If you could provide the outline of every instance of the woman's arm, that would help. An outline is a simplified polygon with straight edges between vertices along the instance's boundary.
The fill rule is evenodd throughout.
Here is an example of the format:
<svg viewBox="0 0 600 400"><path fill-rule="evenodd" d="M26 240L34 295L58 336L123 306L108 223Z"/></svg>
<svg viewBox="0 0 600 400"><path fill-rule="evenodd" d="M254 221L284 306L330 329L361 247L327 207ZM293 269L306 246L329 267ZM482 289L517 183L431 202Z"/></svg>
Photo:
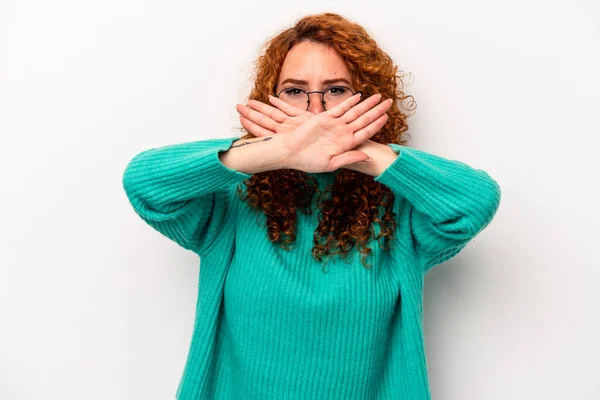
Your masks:
<svg viewBox="0 0 600 400"><path fill-rule="evenodd" d="M165 146L144 151L136 155L128 164L123 174L122 183L127 196L136 213L152 227L184 248L200 254L206 250L222 230L228 228L223 226L233 185L251 177L252 173L269 169L278 169L284 167L279 139L268 140L264 138L240 141L239 138L224 138L199 141ZM231 149L233 141L239 144L245 142L261 142Z"/></svg>
<svg viewBox="0 0 600 400"><path fill-rule="evenodd" d="M464 246L490 223L499 206L501 195L499 184L483 170L475 169L459 161L449 160L426 152L396 144L384 145L370 141L358 149L368 154L372 158L373 162L353 164L350 168L374 176L376 181L388 186L395 195L406 199L413 207L410 222L414 248L426 271L433 266L449 259L460 252Z"/></svg>
<svg viewBox="0 0 600 400"><path fill-rule="evenodd" d="M223 227L232 185L249 178L251 174L278 169L293 169L322 172L363 159L367 154L352 150L355 141L380 129L387 119L386 112L392 102L377 103L380 97L374 96L358 106L359 96L353 96L330 110L316 117L289 133L284 133L233 142L237 138L217 139L166 146L142 152L132 159L126 169L123 178L123 185L131 203L138 214L151 226L183 247L200 254L206 250ZM366 118L358 118L350 124L345 123L349 110L360 115L365 114Z"/></svg>

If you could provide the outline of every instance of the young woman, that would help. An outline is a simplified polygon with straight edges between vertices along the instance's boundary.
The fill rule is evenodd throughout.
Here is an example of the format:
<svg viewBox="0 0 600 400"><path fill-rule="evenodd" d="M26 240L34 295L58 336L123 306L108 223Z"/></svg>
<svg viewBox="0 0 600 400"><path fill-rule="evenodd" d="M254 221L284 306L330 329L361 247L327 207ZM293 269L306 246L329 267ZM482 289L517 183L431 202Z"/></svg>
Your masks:
<svg viewBox="0 0 600 400"><path fill-rule="evenodd" d="M247 105L236 106L247 135L170 145L141 152L130 161L123 175L123 186L135 211L153 228L201 257L201 272L195 323L188 359L177 392L177 399L430 399L422 327L423 276L432 267L454 256L491 221L500 203L500 187L485 171L405 146L406 116L399 108L407 97L398 87L397 67L362 27L338 15L329 13L305 17L269 41L258 61L256 80Z"/></svg>

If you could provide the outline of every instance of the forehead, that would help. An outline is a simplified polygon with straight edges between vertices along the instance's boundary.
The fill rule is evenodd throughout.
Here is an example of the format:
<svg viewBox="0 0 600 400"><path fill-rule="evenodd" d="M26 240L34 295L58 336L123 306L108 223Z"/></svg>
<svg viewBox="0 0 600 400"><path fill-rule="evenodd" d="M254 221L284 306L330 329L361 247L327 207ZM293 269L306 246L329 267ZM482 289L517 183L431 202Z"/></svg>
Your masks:
<svg viewBox="0 0 600 400"><path fill-rule="evenodd" d="M350 80L350 73L344 61L334 49L324 44L305 41L293 46L286 55L279 78L279 83L288 78L305 80L311 83L318 83L326 79L343 78Z"/></svg>

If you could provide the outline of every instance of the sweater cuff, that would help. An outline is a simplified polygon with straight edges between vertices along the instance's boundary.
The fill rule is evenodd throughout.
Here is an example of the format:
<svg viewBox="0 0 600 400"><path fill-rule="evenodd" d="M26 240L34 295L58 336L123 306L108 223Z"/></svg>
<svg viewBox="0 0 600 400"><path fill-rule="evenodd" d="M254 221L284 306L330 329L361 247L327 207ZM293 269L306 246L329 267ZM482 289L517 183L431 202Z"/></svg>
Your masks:
<svg viewBox="0 0 600 400"><path fill-rule="evenodd" d="M206 181L205 191L212 192L224 186L227 186L247 180L253 175L232 169L223 164L219 158L219 153L229 150L234 142L240 139L237 137L230 137L232 138L216 139L211 140L212 143L211 150L208 155L203 161L203 176L205 177ZM199 149L201 152L202 148Z"/></svg>

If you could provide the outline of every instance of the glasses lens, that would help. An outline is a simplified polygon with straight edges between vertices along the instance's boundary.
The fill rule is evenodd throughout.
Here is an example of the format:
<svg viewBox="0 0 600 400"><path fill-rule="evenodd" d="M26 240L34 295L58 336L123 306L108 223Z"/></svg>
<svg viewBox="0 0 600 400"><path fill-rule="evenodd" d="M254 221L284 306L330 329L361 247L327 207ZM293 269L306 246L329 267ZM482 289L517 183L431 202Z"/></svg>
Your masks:
<svg viewBox="0 0 600 400"><path fill-rule="evenodd" d="M331 87L327 89L324 96L325 108L330 109L334 107L344 101L353 96L352 92L349 88L340 86L334 86L336 87Z"/></svg>
<svg viewBox="0 0 600 400"><path fill-rule="evenodd" d="M307 108L307 104L309 100L308 94L300 89L296 88L291 88L283 90L279 95L279 98L283 101L295 107L303 110Z"/></svg>

